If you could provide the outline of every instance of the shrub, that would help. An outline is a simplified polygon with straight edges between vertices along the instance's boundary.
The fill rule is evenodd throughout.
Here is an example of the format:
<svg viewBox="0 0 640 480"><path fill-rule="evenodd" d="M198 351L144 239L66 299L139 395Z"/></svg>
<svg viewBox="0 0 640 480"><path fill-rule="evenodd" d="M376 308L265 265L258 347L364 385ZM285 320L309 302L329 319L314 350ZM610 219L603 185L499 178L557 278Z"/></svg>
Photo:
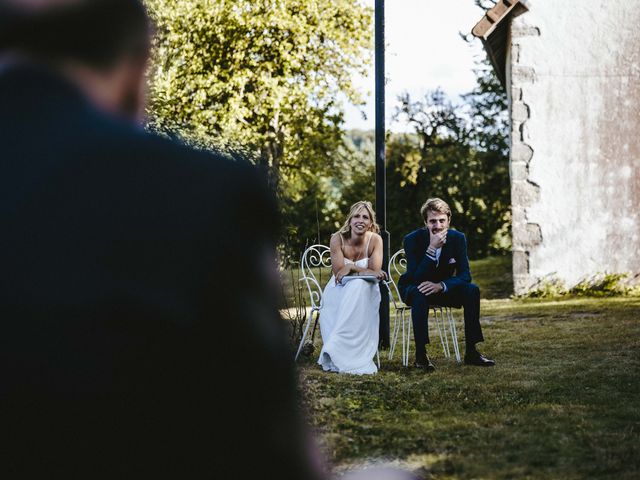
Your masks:
<svg viewBox="0 0 640 480"><path fill-rule="evenodd" d="M631 286L628 280L629 276L627 273L605 273L596 274L579 282L571 288L567 288L562 281L554 277L549 277L541 280L526 294L522 297L535 298L545 298L566 296L587 297L635 296L640 295L640 285Z"/></svg>

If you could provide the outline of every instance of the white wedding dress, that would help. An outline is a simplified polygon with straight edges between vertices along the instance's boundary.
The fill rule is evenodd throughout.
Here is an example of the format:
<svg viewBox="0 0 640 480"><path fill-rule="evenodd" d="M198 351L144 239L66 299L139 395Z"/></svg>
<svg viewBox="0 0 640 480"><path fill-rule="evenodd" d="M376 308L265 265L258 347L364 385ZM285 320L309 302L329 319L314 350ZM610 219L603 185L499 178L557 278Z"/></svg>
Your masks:
<svg viewBox="0 0 640 480"><path fill-rule="evenodd" d="M323 303L320 315L320 328L323 341L323 345L318 362L325 371L355 374L373 374L378 370L374 360L378 347L379 331L379 308L381 296L378 283L356 278L337 286L333 275L323 291ZM360 267L367 268L369 259L365 258L354 262L345 258L345 263L354 263Z"/></svg>

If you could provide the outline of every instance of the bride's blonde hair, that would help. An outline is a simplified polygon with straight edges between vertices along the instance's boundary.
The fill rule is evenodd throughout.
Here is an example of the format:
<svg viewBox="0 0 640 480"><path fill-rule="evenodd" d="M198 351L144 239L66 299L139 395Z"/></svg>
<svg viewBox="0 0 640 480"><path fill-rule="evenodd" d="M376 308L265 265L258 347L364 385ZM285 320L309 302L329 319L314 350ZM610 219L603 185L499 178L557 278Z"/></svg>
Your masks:
<svg viewBox="0 0 640 480"><path fill-rule="evenodd" d="M342 235L346 235L350 238L351 233L351 229L350 222L354 215L362 208L366 209L370 217L372 223L369 228L369 231L373 231L375 233L380 233L380 228L376 221L376 216L372 206L371 202L367 201L358 201L351 206L350 211L348 215L346 220L342 226L337 232Z"/></svg>

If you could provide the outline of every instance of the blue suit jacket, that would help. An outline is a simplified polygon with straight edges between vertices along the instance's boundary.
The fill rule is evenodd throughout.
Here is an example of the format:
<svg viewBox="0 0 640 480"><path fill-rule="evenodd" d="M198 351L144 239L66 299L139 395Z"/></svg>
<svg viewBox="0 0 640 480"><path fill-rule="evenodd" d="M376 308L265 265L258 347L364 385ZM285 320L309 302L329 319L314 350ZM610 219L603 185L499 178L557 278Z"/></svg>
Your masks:
<svg viewBox="0 0 640 480"><path fill-rule="evenodd" d="M467 252L466 238L464 234L452 229L448 230L446 243L443 247L438 261L435 261L425 255L430 241L430 234L427 228L421 228L410 233L404 239L404 248L407 261L407 272L400 277L398 285L401 296L404 302L410 305L412 297L418 285L424 281L439 282L444 282L448 292L460 285L471 282L471 276Z"/></svg>

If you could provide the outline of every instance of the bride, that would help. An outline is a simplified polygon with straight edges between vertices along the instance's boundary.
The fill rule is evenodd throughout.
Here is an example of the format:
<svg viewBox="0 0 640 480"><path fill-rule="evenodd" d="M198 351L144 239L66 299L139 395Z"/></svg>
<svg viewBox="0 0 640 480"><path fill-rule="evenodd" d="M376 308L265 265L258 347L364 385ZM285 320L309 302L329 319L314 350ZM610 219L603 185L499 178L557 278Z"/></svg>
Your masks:
<svg viewBox="0 0 640 480"><path fill-rule="evenodd" d="M371 202L359 201L352 206L344 224L338 232L333 235L330 242L331 260L333 275L323 292L323 302L320 324L323 345L318 362L325 371L330 371L355 374L372 374L377 372L377 368L373 360L378 348L380 290L377 282L386 278L385 272L381 270L383 257L383 244ZM367 279L356 278L367 275Z"/></svg>

